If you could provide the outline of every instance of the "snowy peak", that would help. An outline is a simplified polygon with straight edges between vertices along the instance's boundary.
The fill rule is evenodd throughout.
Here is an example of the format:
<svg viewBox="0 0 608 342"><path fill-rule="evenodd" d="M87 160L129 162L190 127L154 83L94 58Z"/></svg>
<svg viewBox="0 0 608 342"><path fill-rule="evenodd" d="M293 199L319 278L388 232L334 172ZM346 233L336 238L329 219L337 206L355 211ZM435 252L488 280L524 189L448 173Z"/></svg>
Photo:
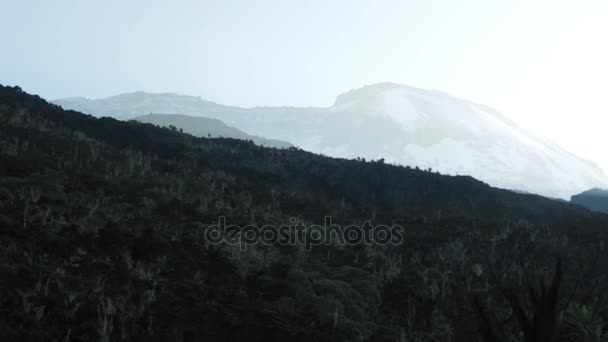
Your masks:
<svg viewBox="0 0 608 342"><path fill-rule="evenodd" d="M411 102L412 105L418 104L422 104L431 97L434 102L439 100L446 102L454 102L455 99L444 93L437 91L426 90L405 85L386 82L384 83L378 83L351 90L338 96L335 101L333 107L336 108L346 108L350 107L365 108L363 107L371 108L394 101L395 102Z"/></svg>
<svg viewBox="0 0 608 342"><path fill-rule="evenodd" d="M438 139L448 138L461 139L468 139L472 136L505 134L505 130L519 130L516 126L497 112L485 106L452 97L444 93L425 90L393 83L378 83L348 92L339 96L332 108L334 111L351 112L386 118L401 126L405 131L413 133L422 131L429 133L434 130L442 134L432 134Z"/></svg>
<svg viewBox="0 0 608 342"><path fill-rule="evenodd" d="M607 178L601 170L594 165L582 160L551 143L541 140L522 129L496 111L486 106L455 98L440 92L424 90L392 83L380 83L353 90L339 96L332 108L334 112L348 113L359 120L363 117L370 121L385 120L385 129L394 131L394 124L402 134L393 134L392 141L386 140L378 148L384 150L389 161L432 168L446 173L471 175L496 186L533 192L555 197L567 198L574 189L582 190L590 187L608 184Z"/></svg>
<svg viewBox="0 0 608 342"><path fill-rule="evenodd" d="M608 178L598 167L567 152L553 143L544 141L520 128L497 111L483 105L456 98L438 91L431 91L393 83L378 83L351 90L337 97L333 106L325 108L262 107L248 109L225 106L190 96L167 94L132 93L99 100L66 99L54 102L65 107L96 115L108 115L123 119L154 113L182 114L215 118L250 134L286 141L312 152L338 157L349 158L384 159L388 162L433 169L446 174L470 175L494 186L524 191L557 198L568 198L573 194L595 187L608 187Z"/></svg>
<svg viewBox="0 0 608 342"><path fill-rule="evenodd" d="M386 82L384 83L378 83L351 90L338 96L335 101L334 106L339 106L349 104L365 102L372 102L385 91L393 89L402 89L404 90L408 88L415 89L407 86L400 85L395 83Z"/></svg>

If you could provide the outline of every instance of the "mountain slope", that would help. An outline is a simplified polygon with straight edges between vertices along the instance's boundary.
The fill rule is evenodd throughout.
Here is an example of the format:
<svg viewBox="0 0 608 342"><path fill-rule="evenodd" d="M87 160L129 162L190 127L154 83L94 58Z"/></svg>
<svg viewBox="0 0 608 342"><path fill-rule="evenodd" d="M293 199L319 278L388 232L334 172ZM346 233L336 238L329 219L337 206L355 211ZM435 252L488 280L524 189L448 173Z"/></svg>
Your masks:
<svg viewBox="0 0 608 342"><path fill-rule="evenodd" d="M542 141L519 128L499 113L487 107L438 93L392 84L376 84L341 95L331 109L338 115L360 118L365 122L373 119L386 121L385 131L394 132L390 139L383 139L378 143L386 149L384 153L390 161L405 163L412 163L425 168L431 168L452 174L467 174L499 187L522 190L554 197L567 198L572 192L592 186L608 184L608 179L599 168L578 158L553 144ZM320 144L315 149L320 150L333 147ZM362 136L366 134L364 129L354 132ZM354 154L353 150L349 148L343 154Z"/></svg>
<svg viewBox="0 0 608 342"><path fill-rule="evenodd" d="M292 146L291 144L283 141L263 138L261 137L250 135L236 128L227 125L218 119L215 119L174 114L148 114L150 115L139 116L132 119L139 122L148 123L164 127L174 126L175 128L180 129L184 132L190 134L200 137L218 137L231 138L245 140L249 140L259 145L278 148L287 148Z"/></svg>
<svg viewBox="0 0 608 342"><path fill-rule="evenodd" d="M608 190L604 190L595 188L576 195L572 196L571 203L577 204L592 210L601 212L608 213Z"/></svg>
<svg viewBox="0 0 608 342"><path fill-rule="evenodd" d="M545 142L525 132L496 111L485 106L454 98L442 93L389 83L381 83L353 90L339 96L331 107L320 108L261 107L248 109L223 106L196 98L167 94L127 94L105 99L67 102L60 100L55 102L67 108L79 109L92 114L108 113L118 118L128 118L153 112L188 114L216 118L251 134L288 141L306 150L331 156L351 158L384 159L389 162L435 169L443 173L469 175L498 187L535 193L550 197L563 198L593 187L606 187L608 178L598 167L571 154L552 143Z"/></svg>
<svg viewBox="0 0 608 342"><path fill-rule="evenodd" d="M512 287L538 283L556 255L564 255L564 289L582 289L565 293L562 301L576 305L602 302L600 291L606 287L608 216L573 205L491 187L470 177L445 175L382 163L330 158L297 149L273 149L238 140L199 138L149 124L94 117L55 106L15 88L0 86L0 328L0 341L62 341L69 340L297 342L428 340L461 341L481 340L469 299L472 295L491 306L497 317L512 316L501 295ZM404 227L404 240L393 244L363 243L316 243L308 249L303 242L250 244L216 243L206 237L221 216L234 225L293 225L293 219L323 227L326 215L343 227L368 221L375 225L399 225ZM522 335L515 319L501 319L501 332L514 340ZM583 264L585 281L577 273ZM607 318L602 310L598 319Z"/></svg>

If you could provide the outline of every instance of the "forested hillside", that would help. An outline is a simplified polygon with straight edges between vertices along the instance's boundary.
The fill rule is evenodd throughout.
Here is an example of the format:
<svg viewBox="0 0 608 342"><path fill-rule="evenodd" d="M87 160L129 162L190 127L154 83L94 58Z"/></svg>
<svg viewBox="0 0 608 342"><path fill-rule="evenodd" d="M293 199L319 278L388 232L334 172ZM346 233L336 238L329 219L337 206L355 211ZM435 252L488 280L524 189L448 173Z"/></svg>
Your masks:
<svg viewBox="0 0 608 342"><path fill-rule="evenodd" d="M238 140L199 138L154 125L94 117L63 109L14 87L0 87L0 340L11 341L475 341L496 331L509 341L528 334L517 301L527 316L538 315L538 298L545 300L545 292L528 297L543 276L549 279L558 256L562 258L564 275L555 304L556 331L571 338L589 332L597 335L597 327L608 318L604 296L608 282L605 277L608 216L565 203L493 188L470 177L443 176L429 170L385 164L383 160L366 161L329 158L295 149L273 149ZM289 224L292 216L309 224L323 224L326 215L340 225L359 224L368 220L375 224L398 225L404 227L404 242L399 245L319 245L306 252L305 246L252 245L244 251L231 244L209 244L203 235L223 215L231 224Z"/></svg>

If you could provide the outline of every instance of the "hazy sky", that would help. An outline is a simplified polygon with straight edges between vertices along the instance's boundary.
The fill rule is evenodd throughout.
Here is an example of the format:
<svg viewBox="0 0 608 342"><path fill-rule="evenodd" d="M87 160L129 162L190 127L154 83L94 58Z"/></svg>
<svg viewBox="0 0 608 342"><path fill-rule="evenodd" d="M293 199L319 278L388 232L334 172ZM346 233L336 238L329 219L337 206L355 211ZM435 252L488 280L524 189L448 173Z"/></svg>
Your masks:
<svg viewBox="0 0 608 342"><path fill-rule="evenodd" d="M160 1L102 0L98 1L78 0L0 0L0 83L16 85L49 99L71 96L103 97L129 91L172 92L194 95L225 104L245 106L264 105L329 106L339 93L371 83L389 81L442 91L494 107L537 135L550 138L569 150L599 164L608 172L608 133L608 0L414 0L389 1L321 0Z"/></svg>

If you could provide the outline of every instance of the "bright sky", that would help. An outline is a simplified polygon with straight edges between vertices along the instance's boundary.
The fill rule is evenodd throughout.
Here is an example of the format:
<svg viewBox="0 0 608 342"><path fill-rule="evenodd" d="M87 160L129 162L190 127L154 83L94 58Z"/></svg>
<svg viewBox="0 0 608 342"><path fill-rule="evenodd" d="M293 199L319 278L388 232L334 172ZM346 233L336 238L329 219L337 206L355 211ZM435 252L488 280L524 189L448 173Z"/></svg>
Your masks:
<svg viewBox="0 0 608 342"><path fill-rule="evenodd" d="M129 91L172 92L194 95L225 104L246 106L265 105L328 106L339 93L371 83L388 81L442 91L496 108L535 134L550 138L569 150L600 165L608 172L608 136L605 132L608 124L608 0L370 0L366 1L346 0L174 0L170 1L138 0L0 0L0 83L16 85L49 99L71 96L103 97Z"/></svg>

